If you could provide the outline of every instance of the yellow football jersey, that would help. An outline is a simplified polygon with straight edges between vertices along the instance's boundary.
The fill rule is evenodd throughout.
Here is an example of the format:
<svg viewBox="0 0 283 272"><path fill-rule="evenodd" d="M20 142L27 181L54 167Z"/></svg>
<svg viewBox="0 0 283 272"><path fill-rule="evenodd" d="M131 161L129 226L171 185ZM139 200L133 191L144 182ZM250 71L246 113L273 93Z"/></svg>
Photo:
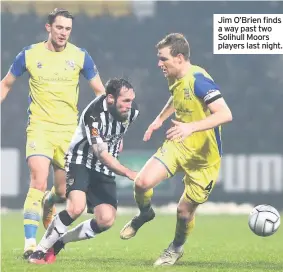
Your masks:
<svg viewBox="0 0 283 272"><path fill-rule="evenodd" d="M77 106L79 91L79 80L80 72L88 81L96 76L97 70L92 59L86 50L79 48L69 42L63 51L59 52L55 52L48 50L45 46L45 42L41 42L24 48L17 56L11 66L10 71L15 77L19 77L26 71L30 74L29 83L30 88L29 97L28 120L29 126L40 126L47 130L60 130L64 131L73 129L77 124L78 113Z"/></svg>
<svg viewBox="0 0 283 272"><path fill-rule="evenodd" d="M210 75L202 68L198 66L192 65L189 71L183 78L176 80L171 84L169 82L169 89L173 97L173 101L175 110L176 120L182 122L188 123L198 121L204 119L211 114L207 105L219 98L222 97L218 87L214 82ZM213 129L194 133L184 140L181 147L187 149L190 155L190 160L191 160L199 165L208 166L217 163L222 155L221 132L221 128L220 126Z"/></svg>

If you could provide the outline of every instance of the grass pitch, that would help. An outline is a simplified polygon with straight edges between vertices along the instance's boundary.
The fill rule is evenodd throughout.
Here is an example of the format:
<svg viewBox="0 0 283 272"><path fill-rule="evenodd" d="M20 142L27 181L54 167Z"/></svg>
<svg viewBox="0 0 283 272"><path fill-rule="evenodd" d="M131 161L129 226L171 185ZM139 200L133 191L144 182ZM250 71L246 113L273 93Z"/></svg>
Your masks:
<svg viewBox="0 0 283 272"><path fill-rule="evenodd" d="M9 213L1 216L2 259L1 271L56 271L61 272L65 271L126 272L164 271L169 272L181 271L192 272L214 272L221 271L225 272L278 271L283 271L283 230L282 225L273 236L264 238L255 236L249 229L246 216L210 215L198 215L196 219L196 226L185 246L185 253L175 266L154 268L152 265L159 255L168 245L173 238L175 229L175 216L169 215L157 215L155 219L141 228L136 236L130 240L124 241L119 238L119 231L132 216L128 215L119 215L113 228L106 232L90 240L68 244L57 257L57 262L51 265L37 265L29 264L22 259L23 243L23 221L21 213ZM38 234L38 242L44 232L43 227L41 223ZM89 217L85 216L79 220L75 224Z"/></svg>

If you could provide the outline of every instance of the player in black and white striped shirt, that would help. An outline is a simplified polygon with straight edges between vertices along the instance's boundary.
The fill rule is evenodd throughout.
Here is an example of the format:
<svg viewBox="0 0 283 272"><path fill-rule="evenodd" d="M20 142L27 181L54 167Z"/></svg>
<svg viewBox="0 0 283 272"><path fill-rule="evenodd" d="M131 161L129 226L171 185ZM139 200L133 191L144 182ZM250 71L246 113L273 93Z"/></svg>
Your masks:
<svg viewBox="0 0 283 272"><path fill-rule="evenodd" d="M133 102L131 109L126 108L122 109L117 108L117 104L110 104L105 96L100 96L91 102L84 110L80 118L79 124L73 137L67 156L67 172L69 169L68 165L71 163L84 165L88 168L112 177L116 174L106 164L99 160L98 156L94 154L92 145L106 142L108 146L108 152L115 158L117 158L124 134L125 134L129 126L137 117L139 113L135 104ZM130 97L126 103L130 103Z"/></svg>
<svg viewBox="0 0 283 272"><path fill-rule="evenodd" d="M139 112L134 102L135 94L132 85L127 81L123 79L111 79L106 84L106 95L98 97L89 104L82 113L78 126L72 139L70 147L66 156L67 188L66 194L67 198L67 206L65 210L56 215L37 247L36 251L29 257L29 262L38 264L47 263L51 263L55 261L55 257L66 243L91 238L97 234L107 230L113 225L116 215L117 203L115 174L125 176L132 180L136 178L137 172L131 170L122 165L117 159L120 150L122 146L122 140L124 135L133 121L137 118ZM67 231L67 227L78 218L87 206L87 212L94 214L94 218L83 222L73 229Z"/></svg>

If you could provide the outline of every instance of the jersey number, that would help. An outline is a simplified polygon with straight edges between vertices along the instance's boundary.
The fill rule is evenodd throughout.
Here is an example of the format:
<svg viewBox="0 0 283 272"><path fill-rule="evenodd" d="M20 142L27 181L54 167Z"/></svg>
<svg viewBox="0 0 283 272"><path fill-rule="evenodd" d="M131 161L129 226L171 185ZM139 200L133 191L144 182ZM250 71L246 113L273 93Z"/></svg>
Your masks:
<svg viewBox="0 0 283 272"><path fill-rule="evenodd" d="M211 191L213 183L213 179L207 186L205 189L206 190L209 192Z"/></svg>

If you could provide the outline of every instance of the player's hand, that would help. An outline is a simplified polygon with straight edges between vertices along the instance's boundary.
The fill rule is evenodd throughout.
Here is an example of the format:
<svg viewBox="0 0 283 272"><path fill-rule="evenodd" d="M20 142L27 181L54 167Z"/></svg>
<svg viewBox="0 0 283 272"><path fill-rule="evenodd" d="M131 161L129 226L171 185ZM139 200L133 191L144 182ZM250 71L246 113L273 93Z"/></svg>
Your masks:
<svg viewBox="0 0 283 272"><path fill-rule="evenodd" d="M133 171L129 169L126 174L127 178L131 179L130 180L134 181L138 173L139 172Z"/></svg>
<svg viewBox="0 0 283 272"><path fill-rule="evenodd" d="M143 141L147 141L150 140L151 136L153 132L154 131L158 129L162 126L163 123L161 119L160 118L156 118L148 128L145 133L143 139Z"/></svg>
<svg viewBox="0 0 283 272"><path fill-rule="evenodd" d="M170 140L176 140L179 142L183 141L186 138L193 134L194 130L194 126L193 123L184 123L173 120L172 119L172 123L175 125L169 129L166 133L166 138Z"/></svg>

